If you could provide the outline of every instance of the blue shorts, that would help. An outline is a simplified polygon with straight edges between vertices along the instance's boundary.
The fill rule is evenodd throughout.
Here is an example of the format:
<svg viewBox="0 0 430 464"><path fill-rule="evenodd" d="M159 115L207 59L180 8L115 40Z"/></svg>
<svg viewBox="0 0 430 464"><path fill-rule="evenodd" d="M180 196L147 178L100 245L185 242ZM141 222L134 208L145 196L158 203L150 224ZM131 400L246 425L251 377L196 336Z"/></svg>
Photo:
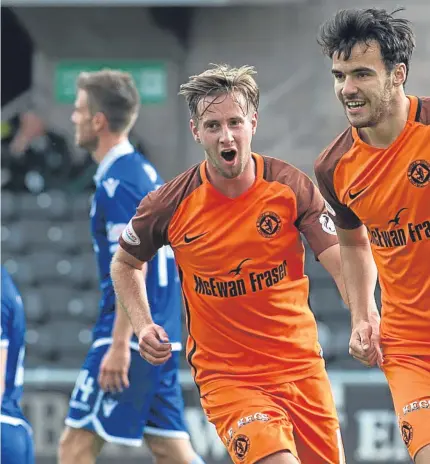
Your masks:
<svg viewBox="0 0 430 464"><path fill-rule="evenodd" d="M34 464L34 452L31 427L23 420L1 416L1 464Z"/></svg>
<svg viewBox="0 0 430 464"><path fill-rule="evenodd" d="M104 344L103 339L99 339L93 345L89 352L80 372L70 399L68 415L65 422L67 426L74 428L82 428L95 432L103 439L108 442L134 446L141 446L143 434L177 438L190 438L184 419L184 404L181 387L178 380L179 352L173 352L168 362L160 366L152 366L142 358L137 350L137 344L132 342L131 361L129 372L129 388L119 393L111 393L101 390L97 381L101 362L110 345L109 340Z"/></svg>

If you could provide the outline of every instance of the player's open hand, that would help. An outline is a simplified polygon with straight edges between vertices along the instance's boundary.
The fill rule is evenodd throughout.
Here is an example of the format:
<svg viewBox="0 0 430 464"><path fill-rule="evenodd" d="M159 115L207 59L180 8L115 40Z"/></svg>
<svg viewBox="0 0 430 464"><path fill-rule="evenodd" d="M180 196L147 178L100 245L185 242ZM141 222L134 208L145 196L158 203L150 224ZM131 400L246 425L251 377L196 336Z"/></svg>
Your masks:
<svg viewBox="0 0 430 464"><path fill-rule="evenodd" d="M128 371L130 366L131 358L130 347L127 345L121 346L111 345L103 358L100 368L98 380L100 386L102 390L113 393L120 392L129 387Z"/></svg>
<svg viewBox="0 0 430 464"><path fill-rule="evenodd" d="M155 324L151 324L142 329L139 335L139 352L142 357L151 364L156 365L160 365L166 362L171 356L171 345L167 334L161 326Z"/></svg>
<svg viewBox="0 0 430 464"><path fill-rule="evenodd" d="M352 332L349 345L349 352L352 356L363 364L368 367L372 367L376 365L381 366L383 363L383 356L380 341L379 329L380 321L379 313L372 313L369 322L365 321L361 321L353 326Z"/></svg>

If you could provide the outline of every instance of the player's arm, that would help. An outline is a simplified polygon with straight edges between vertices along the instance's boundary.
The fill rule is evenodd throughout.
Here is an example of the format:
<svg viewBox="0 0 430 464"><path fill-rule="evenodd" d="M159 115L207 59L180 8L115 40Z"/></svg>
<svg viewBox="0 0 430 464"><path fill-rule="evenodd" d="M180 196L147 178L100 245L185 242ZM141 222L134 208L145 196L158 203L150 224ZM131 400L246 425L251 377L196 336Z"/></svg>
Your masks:
<svg viewBox="0 0 430 464"><path fill-rule="evenodd" d="M100 367L98 381L101 388L106 391L117 392L129 387L128 373L131 361L130 343L133 333L133 329L126 314L122 309L118 300L115 300L115 317L112 332L112 343L103 358ZM115 179L109 183L103 184L97 193L97 208L102 211L109 245L109 251L112 255L118 246L118 239L126 225L135 212L136 200L122 180Z"/></svg>
<svg viewBox="0 0 430 464"><path fill-rule="evenodd" d="M340 248L340 255L343 278L349 307L351 312L352 324L352 332L350 342L350 354L367 366L371 366L382 362L382 354L379 341L379 317L374 296L377 274L365 226L351 209L340 201L334 183L334 173L335 167L328 156L323 155L315 164L315 172L320 190L326 201L328 212L335 224Z"/></svg>
<svg viewBox="0 0 430 464"><path fill-rule="evenodd" d="M349 306L345 285L342 273L341 264L340 248L338 244L334 244L336 245L331 246L320 253L317 258L322 265L328 272L332 277L335 283L346 306Z"/></svg>
<svg viewBox="0 0 430 464"><path fill-rule="evenodd" d="M354 229L344 229L337 227L337 232L339 240L343 275L351 314L352 328L352 334L350 344L350 354L365 365L374 366L377 362L380 366L383 361L382 354L379 343L379 324L380 318L375 299L375 290L377 279L377 272L365 226L361 226Z"/></svg>
<svg viewBox="0 0 430 464"><path fill-rule="evenodd" d="M139 340L139 350L142 357L152 364L157 365L164 363L171 357L171 349L168 337L163 328L155 324L152 319L147 294L145 281L142 271L145 263L136 258L124 250L120 246L115 253L111 265L111 275L117 299L129 318L134 331Z"/></svg>

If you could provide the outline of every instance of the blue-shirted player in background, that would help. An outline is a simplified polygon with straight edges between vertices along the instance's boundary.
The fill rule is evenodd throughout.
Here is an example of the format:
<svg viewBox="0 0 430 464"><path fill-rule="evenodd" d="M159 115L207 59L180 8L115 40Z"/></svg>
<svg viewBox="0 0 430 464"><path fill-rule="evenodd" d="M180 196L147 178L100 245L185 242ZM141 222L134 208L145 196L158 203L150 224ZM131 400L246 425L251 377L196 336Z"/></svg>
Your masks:
<svg viewBox="0 0 430 464"><path fill-rule="evenodd" d="M142 278L146 278L149 299L154 320L165 328L172 343L172 356L166 365L154 367L140 357L137 343L127 316L116 301L110 275L110 263L121 233L133 215L141 199L161 184L162 180L154 168L128 141L128 134L136 119L139 107L139 96L131 75L113 70L80 74L77 84L78 90L72 120L75 126L77 145L90 151L99 166L95 177L96 189L91 210L91 228L99 268L101 291L100 314L93 332L93 344L82 367L71 396L70 407L59 448L59 464L94 464L105 442L139 446L144 437L158 464L195 464L204 462L193 450L184 421L184 403L178 378L179 358L181 347L181 305L180 286L171 249L165 246L142 272Z"/></svg>
<svg viewBox="0 0 430 464"><path fill-rule="evenodd" d="M34 457L32 435L32 430L20 407L20 401L23 393L25 342L25 315L21 297L6 269L2 265L1 270L1 343L0 394L2 399L0 420L1 424L1 464L34 464Z"/></svg>

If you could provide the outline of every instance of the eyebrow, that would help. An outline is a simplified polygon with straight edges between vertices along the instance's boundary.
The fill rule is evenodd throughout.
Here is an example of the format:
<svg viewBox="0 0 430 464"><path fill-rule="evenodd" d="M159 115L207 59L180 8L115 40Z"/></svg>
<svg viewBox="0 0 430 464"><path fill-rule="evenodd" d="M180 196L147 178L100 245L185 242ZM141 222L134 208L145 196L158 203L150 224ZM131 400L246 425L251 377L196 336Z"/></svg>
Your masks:
<svg viewBox="0 0 430 464"><path fill-rule="evenodd" d="M350 74L353 73L368 72L373 73L375 72L374 69L366 67L360 67L358 68L354 68L351 72L350 70ZM331 71L332 74L345 74L345 73L337 69L333 68Z"/></svg>

